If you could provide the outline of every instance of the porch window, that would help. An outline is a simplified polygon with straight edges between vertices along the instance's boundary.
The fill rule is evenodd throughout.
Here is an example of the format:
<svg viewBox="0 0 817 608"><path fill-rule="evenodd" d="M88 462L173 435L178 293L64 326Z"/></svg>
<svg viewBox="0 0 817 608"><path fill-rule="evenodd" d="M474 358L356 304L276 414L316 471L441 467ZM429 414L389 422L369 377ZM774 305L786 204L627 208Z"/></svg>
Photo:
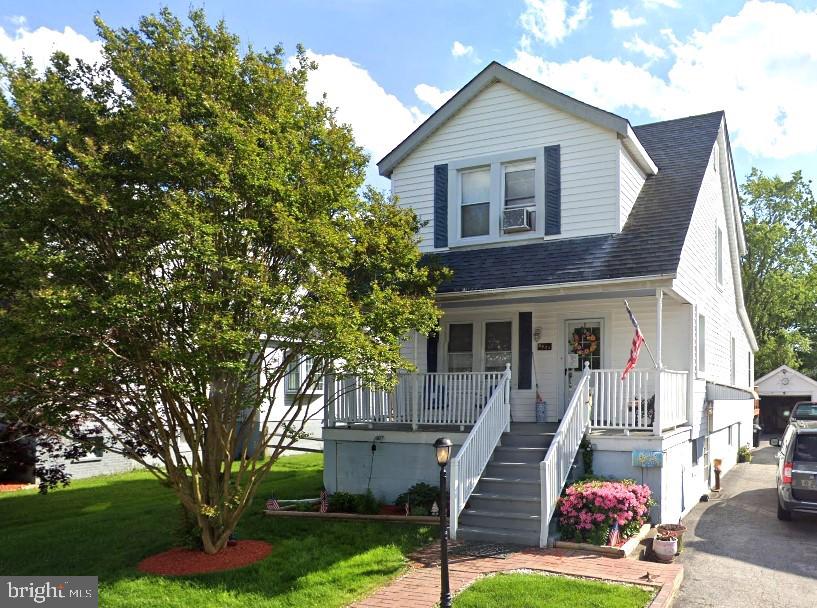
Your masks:
<svg viewBox="0 0 817 608"><path fill-rule="evenodd" d="M448 325L448 346L447 350L448 358L448 372L469 372L473 371L473 324L469 323L459 323Z"/></svg>
<svg viewBox="0 0 817 608"><path fill-rule="evenodd" d="M300 363L297 356L288 364L288 373L286 379L286 391L293 394L299 390L301 381L300 374Z"/></svg>
<svg viewBox="0 0 817 608"><path fill-rule="evenodd" d="M489 235L490 199L490 167L474 169L460 172L461 186L461 238Z"/></svg>
<svg viewBox="0 0 817 608"><path fill-rule="evenodd" d="M698 372L701 373L705 371L706 355L706 321L704 316L699 314L698 319Z"/></svg>
<svg viewBox="0 0 817 608"><path fill-rule="evenodd" d="M512 351L512 322L486 322L485 327L485 363L484 368L486 372L497 371L504 371L507 363L511 363Z"/></svg>

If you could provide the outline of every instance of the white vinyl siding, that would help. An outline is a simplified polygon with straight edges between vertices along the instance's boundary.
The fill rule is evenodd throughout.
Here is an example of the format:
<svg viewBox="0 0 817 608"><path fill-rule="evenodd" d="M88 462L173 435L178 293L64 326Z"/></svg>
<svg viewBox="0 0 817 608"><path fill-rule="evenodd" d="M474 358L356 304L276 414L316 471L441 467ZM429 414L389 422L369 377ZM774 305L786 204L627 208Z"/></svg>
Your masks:
<svg viewBox="0 0 817 608"><path fill-rule="evenodd" d="M724 253L723 248L723 232L720 226L718 226L716 232L715 247L716 245L716 279L719 286L723 286L723 257Z"/></svg>
<svg viewBox="0 0 817 608"><path fill-rule="evenodd" d="M729 171L715 172L711 161L707 167L690 224L673 287L682 297L695 304L696 313L706 317L706 331L705 373L698 377L722 384L732 384L732 337L735 341L735 353L742 353L734 358L734 385L751 389L753 360L749 340L739 316L733 269L737 239L734 220L731 216L731 201L724 198L724 186L728 181ZM718 285L718 262L720 258L722 285ZM696 402L693 408L698 412L705 404ZM696 387L696 393L703 391L703 387ZM725 137L722 128L720 138ZM719 232L721 243L718 247Z"/></svg>
<svg viewBox="0 0 817 608"><path fill-rule="evenodd" d="M697 350L698 372L701 376L706 370L706 355L707 351L706 342L707 338L706 329L706 318L702 315L698 315L698 346Z"/></svg>
<svg viewBox="0 0 817 608"><path fill-rule="evenodd" d="M629 216L631 210L645 182L645 175L631 157L622 144L620 144L620 215L619 226L623 228Z"/></svg>
<svg viewBox="0 0 817 608"><path fill-rule="evenodd" d="M452 162L522 150L539 149L549 145L560 145L562 202L560 238L617 232L619 228L619 143L615 133L550 107L502 83L496 83L483 91L419 146L394 169L391 179L393 193L398 197L400 206L411 207L426 224L421 230L421 250L433 250L433 166ZM544 179L537 175L537 183Z"/></svg>

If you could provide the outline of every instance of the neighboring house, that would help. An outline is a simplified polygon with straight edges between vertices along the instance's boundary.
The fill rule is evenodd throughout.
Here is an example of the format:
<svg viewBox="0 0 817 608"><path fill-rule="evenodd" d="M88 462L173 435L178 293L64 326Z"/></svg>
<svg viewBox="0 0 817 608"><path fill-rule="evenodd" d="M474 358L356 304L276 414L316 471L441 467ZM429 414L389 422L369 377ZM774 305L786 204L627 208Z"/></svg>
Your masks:
<svg viewBox="0 0 817 608"><path fill-rule="evenodd" d="M593 448L595 474L643 481L652 488L656 502L653 521L677 522L713 484L713 459L721 459L724 472L736 462L738 447L751 444L753 409L753 354L757 348L743 302L738 258L746 249L724 112L719 112L633 127L626 119L583 103L492 62L378 164L400 205L412 208L426 223L420 234L422 250L453 270L453 278L440 288L437 299L443 313L439 336L410 336L403 351L418 373L404 375L392 394L363 390L351 380L329 382L325 446L325 484L330 491L366 491L391 499L418 480L436 483L438 471L431 444L440 435L450 436L458 451L451 464L451 529L453 536L545 544L555 503L576 462L579 439L586 434ZM643 349L636 369L621 382L634 332L623 303L628 300L656 361ZM545 403L542 413L549 424L535 425L537 394Z"/></svg>
<svg viewBox="0 0 817 608"><path fill-rule="evenodd" d="M788 423L789 415L794 404L800 401L817 401L817 381L785 365L783 365L756 380L756 390L760 397L760 423L763 428L764 432L782 434Z"/></svg>

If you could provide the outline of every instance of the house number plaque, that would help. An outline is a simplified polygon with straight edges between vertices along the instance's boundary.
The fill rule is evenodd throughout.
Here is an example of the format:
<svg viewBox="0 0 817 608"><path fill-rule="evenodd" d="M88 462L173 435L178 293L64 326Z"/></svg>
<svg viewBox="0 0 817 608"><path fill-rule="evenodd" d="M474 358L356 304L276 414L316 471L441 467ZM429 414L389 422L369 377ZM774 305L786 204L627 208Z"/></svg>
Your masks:
<svg viewBox="0 0 817 608"><path fill-rule="evenodd" d="M540 351L551 351L552 349L552 343L537 343L537 350Z"/></svg>

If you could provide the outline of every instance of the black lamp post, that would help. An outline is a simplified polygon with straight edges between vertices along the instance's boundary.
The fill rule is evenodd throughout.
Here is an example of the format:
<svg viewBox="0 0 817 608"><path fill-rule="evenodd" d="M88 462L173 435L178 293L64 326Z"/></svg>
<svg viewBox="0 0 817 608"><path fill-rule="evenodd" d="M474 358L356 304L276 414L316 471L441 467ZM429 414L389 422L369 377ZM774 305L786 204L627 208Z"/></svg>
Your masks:
<svg viewBox="0 0 817 608"><path fill-rule="evenodd" d="M447 438L438 438L434 444L437 463L440 467L440 503L439 507L441 550L441 591L440 608L451 608L452 602L449 584L448 557L448 528L446 515L447 511L447 483L446 466L449 461L452 444L451 440Z"/></svg>

